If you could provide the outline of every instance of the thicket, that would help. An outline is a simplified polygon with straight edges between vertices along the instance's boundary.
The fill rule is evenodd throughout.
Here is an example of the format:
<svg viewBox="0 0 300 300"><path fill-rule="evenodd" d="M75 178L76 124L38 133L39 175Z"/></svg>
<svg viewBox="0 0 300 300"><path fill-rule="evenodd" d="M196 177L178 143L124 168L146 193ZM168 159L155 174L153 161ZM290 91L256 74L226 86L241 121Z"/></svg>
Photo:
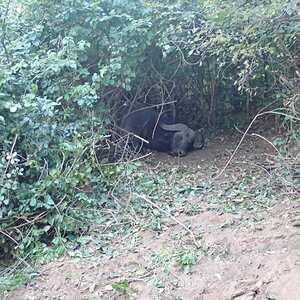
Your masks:
<svg viewBox="0 0 300 300"><path fill-rule="evenodd" d="M177 100L178 119L195 128L202 126L229 126L239 116L249 118L266 105L274 109L285 104L285 108L276 111L291 126L294 145L299 146L295 125L299 121L300 37L299 1L266 0L262 1L172 0L167 1L117 0L86 1L68 0L63 1L51 0L0 0L0 135L0 250L3 254L18 253L49 244L56 245L60 252L64 252L64 241L74 239L87 229L93 216L89 208L103 208L114 203L113 196L127 189L123 179L131 176L134 166L126 164L108 164L108 156L112 146L113 110L126 99L145 101L149 103L168 103Z"/></svg>

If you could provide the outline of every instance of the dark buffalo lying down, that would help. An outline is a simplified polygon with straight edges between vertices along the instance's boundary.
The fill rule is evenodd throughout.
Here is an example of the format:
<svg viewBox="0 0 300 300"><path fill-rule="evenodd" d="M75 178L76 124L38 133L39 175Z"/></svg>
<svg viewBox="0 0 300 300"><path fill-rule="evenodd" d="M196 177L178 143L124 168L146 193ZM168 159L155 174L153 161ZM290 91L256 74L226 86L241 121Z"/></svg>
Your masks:
<svg viewBox="0 0 300 300"><path fill-rule="evenodd" d="M157 111L143 103L135 102L133 103L128 103L123 105L121 109L121 120L120 124L121 128L127 132L132 133L131 143L135 151L139 151L143 146L159 151L168 153L174 156L185 156L190 151L203 148L205 142L203 136L201 136L202 139L199 145L194 145L195 135L194 131L183 124L179 123L175 124L168 116L165 112L160 114ZM143 142L143 139L149 142L147 143Z"/></svg>

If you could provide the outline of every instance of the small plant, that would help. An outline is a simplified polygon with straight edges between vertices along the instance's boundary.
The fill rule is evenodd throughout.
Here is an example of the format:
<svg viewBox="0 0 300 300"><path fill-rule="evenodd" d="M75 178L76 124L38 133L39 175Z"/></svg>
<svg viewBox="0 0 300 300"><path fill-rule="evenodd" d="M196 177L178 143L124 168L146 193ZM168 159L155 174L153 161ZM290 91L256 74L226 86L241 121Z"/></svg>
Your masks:
<svg viewBox="0 0 300 300"><path fill-rule="evenodd" d="M127 280L123 280L112 284L112 288L119 292L120 294L125 295L129 295L133 293L137 293L138 291L137 289L133 288L131 288L129 282Z"/></svg>
<svg viewBox="0 0 300 300"><path fill-rule="evenodd" d="M0 299L5 299L5 294L10 291L20 287L28 283L29 282L38 275L38 271L37 273L36 270L30 269L32 270L20 270L15 273L17 274L5 276L1 275L3 274L5 273L5 269L0 268L1 276L0 277Z"/></svg>
<svg viewBox="0 0 300 300"><path fill-rule="evenodd" d="M178 256L177 262L181 265L181 269L185 272L188 273L190 270L192 265L195 265L197 261L197 253L196 255L195 251L187 251L189 252L180 253Z"/></svg>

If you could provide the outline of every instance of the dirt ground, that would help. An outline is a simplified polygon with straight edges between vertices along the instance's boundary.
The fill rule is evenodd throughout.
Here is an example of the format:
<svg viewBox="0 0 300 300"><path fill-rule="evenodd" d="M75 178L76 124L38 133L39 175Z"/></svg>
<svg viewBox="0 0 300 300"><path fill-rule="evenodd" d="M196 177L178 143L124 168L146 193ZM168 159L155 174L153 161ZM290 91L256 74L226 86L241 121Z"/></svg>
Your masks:
<svg viewBox="0 0 300 300"><path fill-rule="evenodd" d="M247 138L226 172L214 182L215 188L203 194L189 193L181 204L172 213L174 220L166 216L160 230L144 229L136 230L115 240L114 245L115 251L113 255L105 255L93 244L87 245L84 255L80 257L71 252L61 259L42 266L40 274L35 280L26 286L10 293L7 298L12 300L25 299L63 299L67 300L102 299L135 299L152 300L156 299L207 300L265 300L269 299L284 300L300 300L300 202L297 195L281 192L274 196L272 201L262 199L262 193L252 196L244 197L237 193L228 198L229 192L238 181L250 174L249 183L255 191L263 188L262 182L270 180L268 171L264 166L268 160L266 154L274 154L272 147L260 138ZM181 168L193 181L193 176L204 180L215 177L225 165L241 135L220 135L209 138L207 144L203 150L193 152L183 158L174 158L162 153L155 153L142 164L158 169ZM187 263L182 262L178 257L187 258ZM248 206L243 208L245 200ZM113 287L116 282L119 288Z"/></svg>

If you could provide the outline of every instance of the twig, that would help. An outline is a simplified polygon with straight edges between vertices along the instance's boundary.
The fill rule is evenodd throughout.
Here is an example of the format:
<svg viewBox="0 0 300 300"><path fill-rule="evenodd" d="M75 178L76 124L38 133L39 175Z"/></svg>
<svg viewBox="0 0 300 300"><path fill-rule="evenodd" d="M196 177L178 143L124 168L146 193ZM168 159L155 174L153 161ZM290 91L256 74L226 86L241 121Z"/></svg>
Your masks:
<svg viewBox="0 0 300 300"><path fill-rule="evenodd" d="M27 223L23 223L19 225L11 227L12 228L7 228L6 231L14 229L15 230L22 227L33 223L37 220L42 218L49 214L49 213L50 212L44 211L42 212L36 216L31 220L29 220L25 217L21 217L16 219L18 220L23 219ZM57 209L58 211L58 206L63 202L67 195L65 194L57 204L55 204L56 211ZM59 214L59 211L58 212Z"/></svg>
<svg viewBox="0 0 300 300"><path fill-rule="evenodd" d="M141 198L148 203L153 206L173 220L181 226L190 233L191 236L193 240L194 245L198 248L201 246L197 243L194 233L190 230L190 229L178 220L169 213L164 210L150 200L145 197L145 196L135 193L132 194L135 196Z"/></svg>
<svg viewBox="0 0 300 300"><path fill-rule="evenodd" d="M151 271L147 273L138 277L128 277L127 280L132 282L133 281L142 281L146 279L144 278L151 277L149 276L153 275L153 271Z"/></svg>
<svg viewBox="0 0 300 300"><path fill-rule="evenodd" d="M44 165L38 180L39 182L43 177L46 172L47 174L48 168L48 162L45 158L44 160Z"/></svg>
<svg viewBox="0 0 300 300"><path fill-rule="evenodd" d="M11 156L13 153L14 149L18 136L16 135L14 139L14 140L10 153ZM10 163L10 158L7 163L6 169L5 169L4 173L5 175L7 171Z"/></svg>
<svg viewBox="0 0 300 300"><path fill-rule="evenodd" d="M274 144L268 140L268 139L261 135L256 133L249 134L252 136L258 137L262 139L267 142L267 143L273 147L280 157L282 157L281 153L280 152Z"/></svg>
<svg viewBox="0 0 300 300"><path fill-rule="evenodd" d="M22 263L26 265L28 268L33 269L35 268L32 266L27 262L25 261L27 260L25 260L27 256L24 258L24 259L18 256L14 255L14 257L16 257L20 262L17 264L20 265Z"/></svg>
<svg viewBox="0 0 300 300"><path fill-rule="evenodd" d="M220 177L229 165L231 162L233 158L237 152L240 146L244 140L245 137L250 129L252 125L258 117L259 115L258 113L251 122L247 128L238 144L233 152L230 157L226 164L220 172L213 180L215 180Z"/></svg>
<svg viewBox="0 0 300 300"><path fill-rule="evenodd" d="M17 245L18 245L18 243L15 239L5 232L1 230L0 229L0 233L1 233L10 239Z"/></svg>
<svg viewBox="0 0 300 300"><path fill-rule="evenodd" d="M54 202L54 205L59 215L61 215L61 214L58 208L59 206L64 200L67 196L66 193L56 205Z"/></svg>
<svg viewBox="0 0 300 300"><path fill-rule="evenodd" d="M26 258L30 255L30 252L28 252L24 258L20 258L18 255L17 257L14 253L14 258L15 256L18 260L14 265L9 268L5 269L4 270L0 272L0 276L3 276L5 273L5 276L7 276L11 274L14 274L17 269L21 264L22 263L26 264L29 268L33 269L33 267L26 262ZM10 271L7 271L8 270Z"/></svg>
<svg viewBox="0 0 300 300"><path fill-rule="evenodd" d="M263 108L253 119L250 123L245 132L244 132L242 137L232 154L226 164L220 172L213 180L215 180L220 177L229 165L240 147L246 136L247 135L249 135L248 133L254 122L260 117L264 115L271 114L281 115L284 116L288 116L292 119L296 120L300 120L298 118L288 115L288 114L276 111L275 110L271 111L261 112L266 108ZM277 148L275 146L266 139L261 136L257 134L251 134L251 135L255 135L261 137L265 140L269 142L273 147L275 147L276 151L281 155ZM269 106L273 103L271 103L267 106Z"/></svg>
<svg viewBox="0 0 300 300"><path fill-rule="evenodd" d="M138 157L132 158L128 161L126 162L129 163L143 159L151 155L153 153L151 152L148 153ZM118 161L120 162L107 163L99 164L102 166L109 166L122 164L125 162L120 161L122 162Z"/></svg>
<svg viewBox="0 0 300 300"><path fill-rule="evenodd" d="M49 212L45 211L39 214L31 220L29 220L26 218L21 218L23 219L27 222L25 223L23 223L19 225L9 228L6 229L6 231L14 229L15 230L19 228L23 227L27 225L32 224L37 220L42 218L48 214L48 213Z"/></svg>

